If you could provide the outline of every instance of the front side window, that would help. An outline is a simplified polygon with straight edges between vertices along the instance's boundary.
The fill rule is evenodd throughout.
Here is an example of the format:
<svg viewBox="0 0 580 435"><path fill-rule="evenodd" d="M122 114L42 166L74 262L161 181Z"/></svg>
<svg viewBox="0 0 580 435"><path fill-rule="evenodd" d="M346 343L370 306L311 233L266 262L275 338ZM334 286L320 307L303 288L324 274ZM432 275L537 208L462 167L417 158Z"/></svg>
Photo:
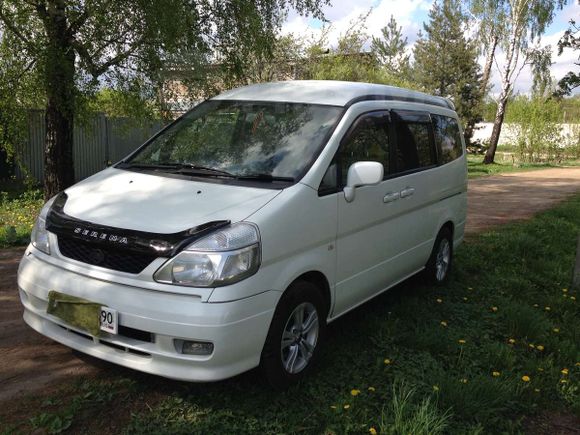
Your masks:
<svg viewBox="0 0 580 435"><path fill-rule="evenodd" d="M384 112L374 112L369 114L364 115L355 122L353 129L342 144L339 153L340 170L342 185L346 185L348 170L353 163L360 161L375 161L383 164L385 176L389 173L389 137L388 133L389 119L388 113Z"/></svg>
<svg viewBox="0 0 580 435"><path fill-rule="evenodd" d="M303 175L320 153L326 139L338 121L342 108L331 106L278 102L220 101L208 101L198 106L150 142L124 163L143 166L152 165L189 165L222 171L226 175L239 177L257 175L295 179Z"/></svg>
<svg viewBox="0 0 580 435"><path fill-rule="evenodd" d="M463 153L460 131L457 121L452 118L440 115L431 115L434 131L435 141L441 152L441 165L452 161L460 157Z"/></svg>

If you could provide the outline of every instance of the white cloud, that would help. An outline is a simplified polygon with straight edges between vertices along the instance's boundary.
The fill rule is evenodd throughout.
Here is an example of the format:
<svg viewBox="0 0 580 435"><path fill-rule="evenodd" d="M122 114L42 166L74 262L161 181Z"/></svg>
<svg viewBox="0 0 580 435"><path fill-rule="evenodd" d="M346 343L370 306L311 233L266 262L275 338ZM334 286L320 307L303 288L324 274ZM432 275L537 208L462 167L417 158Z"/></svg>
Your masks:
<svg viewBox="0 0 580 435"><path fill-rule="evenodd" d="M358 19L361 15L365 15L371 10L370 14L366 21L367 33L371 36L380 35L380 30L385 27L392 14L402 28L404 36L408 37L410 41L414 41L421 24L413 20L413 15L430 7L431 1L421 0L408 0L403 2L395 0L383 0L373 7L376 2L369 0L358 0L356 1L339 3L335 6L324 8L324 15L331 25L331 30L329 34L329 45L335 46L340 36L345 33L353 21ZM297 35L308 37L317 37L320 33L320 29L310 26L311 19L291 13L281 29L283 34L293 33Z"/></svg>
<svg viewBox="0 0 580 435"><path fill-rule="evenodd" d="M329 45L335 46L339 37L347 31L352 21L365 14L373 7L366 23L368 36L379 36L381 30L393 15L402 29L403 35L409 39L409 49L413 46L417 38L417 34L422 28L422 22L426 17L426 13L432 6L433 0L379 0L364 0L336 1L334 5L323 8L326 19L332 23L332 29L329 35ZM574 1L561 11L557 13L552 26L548 29L549 33L542 38L541 46L552 45L552 74L556 80L561 79L569 70L577 71L578 67L573 63L578 61L578 51L565 50L561 57L557 55L557 43L570 18L580 21L580 3ZM294 33L299 36L316 39L320 34L319 26L313 26L311 18L303 17L295 13L290 13L282 28L282 34ZM515 92L525 93L530 91L532 83L532 76L530 67L524 67L515 85ZM493 84L492 93L499 93L501 82L495 66L492 71L491 83ZM504 59L501 50L498 54L498 61L501 65ZM484 58L479 59L483 69Z"/></svg>

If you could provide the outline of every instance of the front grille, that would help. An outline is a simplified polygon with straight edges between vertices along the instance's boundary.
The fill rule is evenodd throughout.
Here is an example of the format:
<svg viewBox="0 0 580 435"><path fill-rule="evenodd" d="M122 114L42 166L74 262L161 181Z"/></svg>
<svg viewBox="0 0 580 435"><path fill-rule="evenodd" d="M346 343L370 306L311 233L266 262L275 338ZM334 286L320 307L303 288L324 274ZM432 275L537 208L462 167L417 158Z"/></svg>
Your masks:
<svg viewBox="0 0 580 435"><path fill-rule="evenodd" d="M134 274L139 273L153 261L157 258L152 255L110 248L89 243L79 240L58 236L58 242L59 250L64 256L81 262L101 267Z"/></svg>

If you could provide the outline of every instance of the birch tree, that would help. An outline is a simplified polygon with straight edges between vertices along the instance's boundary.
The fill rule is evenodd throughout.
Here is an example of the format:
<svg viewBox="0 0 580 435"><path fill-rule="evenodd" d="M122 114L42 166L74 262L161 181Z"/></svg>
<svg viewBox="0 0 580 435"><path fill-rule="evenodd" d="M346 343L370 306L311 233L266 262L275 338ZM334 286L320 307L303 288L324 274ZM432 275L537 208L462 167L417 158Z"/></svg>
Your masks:
<svg viewBox="0 0 580 435"><path fill-rule="evenodd" d="M166 0L162 2L153 0L0 0L0 45L22 59L22 64L29 65L28 73L39 75L45 106L46 137L45 142L44 179L45 197L50 197L74 183L73 150L73 123L84 93L99 87L102 81L114 86L131 81L146 85L155 83L168 60L194 68L216 62L226 65L235 73L241 70L249 53L267 53L270 49L275 33L290 6L301 13L323 18L320 7L328 0L258 0L250 2L222 0L204 0L196 1Z"/></svg>
<svg viewBox="0 0 580 435"><path fill-rule="evenodd" d="M538 43L547 26L552 22L556 10L562 8L567 0L505 0L497 3L498 11L498 16L503 17L501 24L503 31L503 36L499 43L505 55L505 61L500 65L495 55L494 61L501 79L501 87L497 103L497 109L489 146L483 162L487 164L493 163L502 127L509 98L513 90L513 85L524 67L531 64L536 54L532 46L534 43Z"/></svg>

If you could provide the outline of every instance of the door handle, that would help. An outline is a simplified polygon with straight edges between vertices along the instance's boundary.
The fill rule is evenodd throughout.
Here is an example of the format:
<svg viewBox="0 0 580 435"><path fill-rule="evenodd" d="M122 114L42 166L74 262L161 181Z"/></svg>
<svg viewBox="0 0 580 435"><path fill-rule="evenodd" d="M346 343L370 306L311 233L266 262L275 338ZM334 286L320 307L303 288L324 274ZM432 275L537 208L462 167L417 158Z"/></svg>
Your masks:
<svg viewBox="0 0 580 435"><path fill-rule="evenodd" d="M393 202L393 201L397 200L401 196L399 192L395 192L393 193L389 193L384 196L383 201L385 203Z"/></svg>
<svg viewBox="0 0 580 435"><path fill-rule="evenodd" d="M403 198L413 195L415 191L415 189L411 187L408 187L400 191L400 197Z"/></svg>

